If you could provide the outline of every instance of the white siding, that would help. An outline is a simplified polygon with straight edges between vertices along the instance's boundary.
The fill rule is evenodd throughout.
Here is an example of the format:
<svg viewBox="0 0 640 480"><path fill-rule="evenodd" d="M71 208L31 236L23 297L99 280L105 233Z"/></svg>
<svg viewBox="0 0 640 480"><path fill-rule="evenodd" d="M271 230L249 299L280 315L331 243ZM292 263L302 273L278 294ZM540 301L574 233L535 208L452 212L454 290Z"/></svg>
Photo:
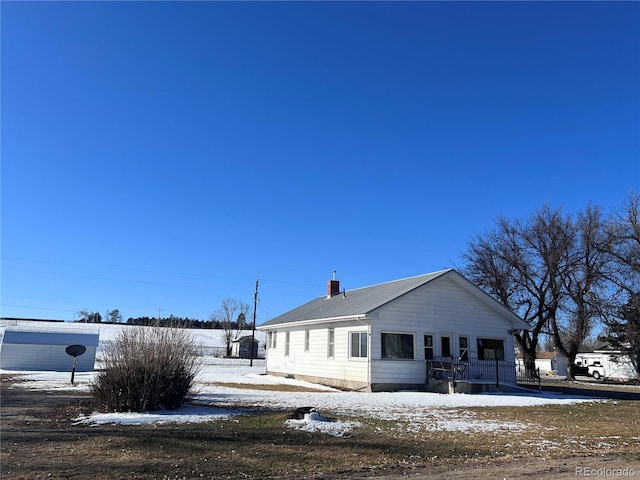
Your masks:
<svg viewBox="0 0 640 480"><path fill-rule="evenodd" d="M320 379L335 379L338 383L355 382L367 382L367 358L349 358L350 332L367 332L367 326L360 322L352 322L336 324L331 323L295 328L282 328L277 331L277 343L275 349L268 349L267 356L267 372L274 374L313 377ZM334 358L328 358L328 340L329 328L334 328ZM290 331L290 338L289 355L285 356L285 334ZM309 351L304 351L305 339L305 330L309 330Z"/></svg>
<svg viewBox="0 0 640 480"><path fill-rule="evenodd" d="M465 336L468 340L468 353L470 361L478 358L477 338L503 339L505 360L515 364L513 336L509 332L512 326L509 320L453 280L443 276L383 306L366 319L292 327L283 326L277 330L277 348L267 350L267 373L303 377L323 383L354 388L376 385L383 389L409 385L420 386L427 382L427 367L424 354L424 334L432 334L434 339L434 356L442 356L440 340L445 335L450 337L452 356L459 356L459 336ZM383 332L413 334L414 359L382 359L381 338ZM368 331L368 355L366 359L349 357L350 333L356 331ZM328 328L335 328L335 354L332 359L327 356ZM289 355L285 356L285 334L290 331L290 344ZM305 332L309 329L309 350L305 351Z"/></svg>
<svg viewBox="0 0 640 480"><path fill-rule="evenodd" d="M424 334L434 334L435 356L441 356L440 341L442 336L449 336L451 340L451 353L455 356L459 355L459 336L466 336L469 340L469 359L478 359L477 338L488 338L503 339L506 361L515 362L513 336L507 332L512 327L507 320L501 317L491 308L476 298L452 280L445 278L441 278L402 297L379 311L377 317L373 320L371 350L372 365L371 372L371 382L384 384L395 383L424 383L426 379L426 363L424 355ZM414 360L381 359L381 336L382 332L409 333L414 335Z"/></svg>

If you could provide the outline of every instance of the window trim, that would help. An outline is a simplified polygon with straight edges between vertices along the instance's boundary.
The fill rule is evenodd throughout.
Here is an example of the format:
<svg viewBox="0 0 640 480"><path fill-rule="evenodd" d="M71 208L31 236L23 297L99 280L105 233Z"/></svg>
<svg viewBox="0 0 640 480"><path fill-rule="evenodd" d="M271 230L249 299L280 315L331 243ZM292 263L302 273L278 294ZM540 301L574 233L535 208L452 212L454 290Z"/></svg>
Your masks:
<svg viewBox="0 0 640 480"><path fill-rule="evenodd" d="M459 335L458 338L458 356L460 361L465 362L469 362L470 355L469 350L470 352L469 341L469 335ZM463 347L461 343L463 339L466 340L466 347Z"/></svg>
<svg viewBox="0 0 640 480"><path fill-rule="evenodd" d="M304 350L305 352L309 352L310 335L310 331L309 329L305 329L304 334Z"/></svg>
<svg viewBox="0 0 640 480"><path fill-rule="evenodd" d="M331 327L328 328L327 339L327 358L335 358L335 328Z"/></svg>
<svg viewBox="0 0 640 480"><path fill-rule="evenodd" d="M424 356L425 360L431 360L436 357L435 356L435 338L436 338L435 334L431 333L426 333L424 334L423 335L423 342ZM431 346L427 347L426 337L431 337ZM430 348L431 352L431 357L429 358L426 353L427 349L428 348Z"/></svg>
<svg viewBox="0 0 640 480"><path fill-rule="evenodd" d="M350 331L349 334L349 359L366 360L368 357L368 333L365 331ZM354 343L354 339L353 339L356 334L358 337L357 346L358 344L358 351L355 355L353 349ZM364 355L362 354L362 350L364 350ZM363 335L364 337L364 344L363 341Z"/></svg>
<svg viewBox="0 0 640 480"><path fill-rule="evenodd" d="M478 350L478 360L505 360L505 350L506 342L504 338L488 337L477 337L476 342ZM481 342L486 340L500 342L502 343L502 357L486 358L485 355L485 348L481 346Z"/></svg>
<svg viewBox="0 0 640 480"><path fill-rule="evenodd" d="M444 358L445 357L451 357L452 355L452 336L449 332L445 334L441 334L439 335L440 341L440 356ZM448 350L450 351L446 355L443 348L444 346L443 342L445 338L448 340Z"/></svg>
<svg viewBox="0 0 640 480"><path fill-rule="evenodd" d="M415 345L416 333L412 332L382 331L380 336L381 344L380 354L382 359L387 360L416 360L415 351ZM385 356L385 335L407 336L411 336L411 357L403 357Z"/></svg>
<svg viewBox="0 0 640 480"><path fill-rule="evenodd" d="M284 356L287 357L289 356L290 352L290 333L291 332L287 331L285 333L285 339Z"/></svg>

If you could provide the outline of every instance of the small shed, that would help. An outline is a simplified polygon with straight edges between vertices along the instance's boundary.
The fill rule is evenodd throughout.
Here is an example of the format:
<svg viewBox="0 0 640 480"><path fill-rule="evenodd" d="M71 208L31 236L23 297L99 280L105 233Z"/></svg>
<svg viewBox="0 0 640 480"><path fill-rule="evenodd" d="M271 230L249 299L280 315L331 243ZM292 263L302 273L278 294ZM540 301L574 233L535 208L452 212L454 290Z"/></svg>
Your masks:
<svg viewBox="0 0 640 480"><path fill-rule="evenodd" d="M93 371L97 347L99 342L99 331L91 329L77 329L25 327L7 327L4 332L0 353L0 368L6 370L35 371L70 371L73 365L73 358L67 354L66 347L73 345L83 345L86 349L85 353L77 357L75 371L80 372Z"/></svg>
<svg viewBox="0 0 640 480"><path fill-rule="evenodd" d="M251 352L252 336L244 336L237 339L232 342L232 357L245 358L251 358ZM258 358L258 350L259 344L258 340L253 339L253 358Z"/></svg>

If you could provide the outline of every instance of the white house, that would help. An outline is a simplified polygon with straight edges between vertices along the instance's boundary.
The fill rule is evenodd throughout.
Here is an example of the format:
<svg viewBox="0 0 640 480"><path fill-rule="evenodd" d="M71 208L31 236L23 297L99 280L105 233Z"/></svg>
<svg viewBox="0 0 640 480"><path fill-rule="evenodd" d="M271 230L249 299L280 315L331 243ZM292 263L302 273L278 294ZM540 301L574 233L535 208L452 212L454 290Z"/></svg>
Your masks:
<svg viewBox="0 0 640 480"><path fill-rule="evenodd" d="M565 357L555 352L536 352L535 366L539 371L540 376L567 376L567 362ZM523 355L520 353L516 355L517 370L518 374L524 375L525 369L523 358Z"/></svg>
<svg viewBox="0 0 640 480"><path fill-rule="evenodd" d="M97 347L99 343L99 333L97 329L79 329L73 330L52 326L32 327L14 326L5 328L0 351L0 368L4 370L64 371L71 371L73 366L73 357L66 352L67 347L75 345L82 345L85 349L84 353L77 357L75 371L81 372L93 371Z"/></svg>
<svg viewBox="0 0 640 480"><path fill-rule="evenodd" d="M508 309L452 269L432 273L352 290L340 290L339 282L335 279L328 282L327 294L262 324L259 329L267 333L267 349L266 368L268 374L294 377L346 389L374 391L405 389L446 390L441 384L446 381L448 392L452 384L459 391L474 391L496 387L498 383L515 385L515 361L513 331L527 329L528 325ZM482 388L468 388L471 383Z"/></svg>

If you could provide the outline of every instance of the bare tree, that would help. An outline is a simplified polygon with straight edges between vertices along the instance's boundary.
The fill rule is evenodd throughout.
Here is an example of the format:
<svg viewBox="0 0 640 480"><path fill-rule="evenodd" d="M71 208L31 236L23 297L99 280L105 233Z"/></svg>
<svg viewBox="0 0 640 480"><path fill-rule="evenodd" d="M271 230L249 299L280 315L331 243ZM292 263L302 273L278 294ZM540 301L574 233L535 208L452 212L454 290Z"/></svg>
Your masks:
<svg viewBox="0 0 640 480"><path fill-rule="evenodd" d="M560 300L556 314L549 318L555 345L567 360L567 379L573 379L574 375L572 367L583 344L593 330L594 325L602 318L608 283L607 278L610 257L601 247L606 240L605 222L598 207L589 206L585 211L578 214L575 221L567 221L564 228L566 237L565 248L558 273L560 293L558 297Z"/></svg>
<svg viewBox="0 0 640 480"><path fill-rule="evenodd" d="M86 309L76 312L79 318L76 322L81 323L100 323L102 320L102 316L97 312L90 312Z"/></svg>
<svg viewBox="0 0 640 480"><path fill-rule="evenodd" d="M620 351L622 356L627 354L640 376L640 194L631 193L623 207L613 218L608 226L608 240L605 244L606 251L611 255L610 281L613 287L607 315L605 321L608 330L601 338Z"/></svg>
<svg viewBox="0 0 640 480"><path fill-rule="evenodd" d="M476 237L469 245L469 249L462 257L468 262L464 273L475 283L517 314L532 327L528 330L514 331L514 336L518 348L522 352L526 375L532 378L535 374L535 365L536 353L541 334L549 334L549 326L551 319L555 317L561 301L561 285L559 274L567 242L566 230L567 222L560 210L553 210L546 205L524 222L518 220L512 221L502 218L497 219L497 227L487 235Z"/></svg>
<svg viewBox="0 0 640 480"><path fill-rule="evenodd" d="M250 308L249 305L236 298L224 298L221 302L221 306L211 315L210 320L219 323L224 331L224 335L226 350L226 355L230 356L232 352L232 342L238 338L240 333L246 327L246 316Z"/></svg>
<svg viewBox="0 0 640 480"><path fill-rule="evenodd" d="M631 195L623 210L613 219L604 217L598 207L591 206L573 217L563 215L560 209L552 210L546 205L525 221L510 221L499 217L495 229L486 235L475 237L463 257L467 262L465 272L471 280L524 319L530 326L530 330L514 332L514 337L523 357L526 373L530 376L534 375L536 348L545 335L551 336L556 347L567 359L568 378L574 378L572 368L576 355L588 340L598 322L604 321L608 328L610 342L640 366L640 195Z"/></svg>

